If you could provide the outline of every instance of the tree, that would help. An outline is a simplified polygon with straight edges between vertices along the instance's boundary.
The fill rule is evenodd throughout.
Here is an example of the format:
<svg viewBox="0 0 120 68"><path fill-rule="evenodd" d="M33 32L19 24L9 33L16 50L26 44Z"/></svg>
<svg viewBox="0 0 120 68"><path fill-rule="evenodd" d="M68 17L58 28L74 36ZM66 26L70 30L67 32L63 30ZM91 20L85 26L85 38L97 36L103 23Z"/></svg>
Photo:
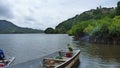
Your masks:
<svg viewBox="0 0 120 68"><path fill-rule="evenodd" d="M91 33L94 28L94 26L90 24L84 29L84 32L91 36L93 34Z"/></svg>
<svg viewBox="0 0 120 68"><path fill-rule="evenodd" d="M120 0L117 4L116 11L116 15L120 15Z"/></svg>
<svg viewBox="0 0 120 68"><path fill-rule="evenodd" d="M44 32L48 34L52 34L56 32L55 31L53 28L49 27L50 28L47 28Z"/></svg>
<svg viewBox="0 0 120 68"><path fill-rule="evenodd" d="M112 37L113 42L115 45L118 41L119 43L120 37L120 16L116 16L113 20L113 22L112 22L110 27L109 25L109 31L110 37Z"/></svg>

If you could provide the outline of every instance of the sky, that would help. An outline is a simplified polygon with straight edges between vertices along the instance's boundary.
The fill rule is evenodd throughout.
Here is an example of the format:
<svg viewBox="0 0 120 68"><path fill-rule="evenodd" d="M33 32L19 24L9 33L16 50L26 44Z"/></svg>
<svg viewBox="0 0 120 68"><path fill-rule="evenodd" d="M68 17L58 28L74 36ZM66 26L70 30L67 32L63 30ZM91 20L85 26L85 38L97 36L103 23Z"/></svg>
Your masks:
<svg viewBox="0 0 120 68"><path fill-rule="evenodd" d="M88 10L93 9L94 9L99 6L101 5L103 7L116 7L119 0L0 0L0 20L6 20L10 21L16 25L22 27L26 27L36 29L40 29L44 30L49 27L55 28L55 26L56 26L63 21L64 21L70 18L75 16L76 15Z"/></svg>

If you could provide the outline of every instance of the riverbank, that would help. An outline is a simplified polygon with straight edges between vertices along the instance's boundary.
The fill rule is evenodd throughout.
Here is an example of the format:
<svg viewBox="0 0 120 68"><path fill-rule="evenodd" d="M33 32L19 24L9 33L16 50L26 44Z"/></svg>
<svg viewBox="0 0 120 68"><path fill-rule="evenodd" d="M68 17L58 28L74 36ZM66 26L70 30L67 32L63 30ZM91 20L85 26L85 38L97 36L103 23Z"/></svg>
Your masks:
<svg viewBox="0 0 120 68"><path fill-rule="evenodd" d="M120 45L120 38L113 39L109 37L108 38L104 37L105 38L101 37L97 37L99 36L94 37L87 35L86 35L82 37L77 37L73 36L73 40L76 41L82 41L89 42L95 44L101 44L114 45Z"/></svg>

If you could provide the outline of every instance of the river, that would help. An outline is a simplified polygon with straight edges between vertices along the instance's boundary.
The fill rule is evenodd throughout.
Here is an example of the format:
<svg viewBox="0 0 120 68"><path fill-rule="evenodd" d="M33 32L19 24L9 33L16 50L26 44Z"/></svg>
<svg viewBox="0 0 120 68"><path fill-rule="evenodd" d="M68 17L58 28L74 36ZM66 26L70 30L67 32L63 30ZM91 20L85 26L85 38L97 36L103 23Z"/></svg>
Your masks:
<svg viewBox="0 0 120 68"><path fill-rule="evenodd" d="M4 50L6 56L15 56L16 58L14 65L17 64L29 61L30 60L36 59L52 53L59 50L63 50L66 49L66 45L69 43L75 47L81 50L80 59L80 63L79 68L120 68L120 46L106 45L97 45L84 42L80 42L72 41L72 38L70 37L66 34L0 34L0 48Z"/></svg>

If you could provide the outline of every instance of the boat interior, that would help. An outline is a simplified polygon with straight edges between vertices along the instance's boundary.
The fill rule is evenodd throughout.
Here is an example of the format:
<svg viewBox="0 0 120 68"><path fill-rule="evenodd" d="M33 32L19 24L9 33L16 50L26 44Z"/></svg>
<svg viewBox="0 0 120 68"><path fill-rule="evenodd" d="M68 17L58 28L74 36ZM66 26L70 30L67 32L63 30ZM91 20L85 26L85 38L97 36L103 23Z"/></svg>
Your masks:
<svg viewBox="0 0 120 68"><path fill-rule="evenodd" d="M67 61L73 56L74 56L74 55L76 52L77 51L69 52L58 51L55 56L51 57L45 57L43 60L43 66L47 68L53 68Z"/></svg>

